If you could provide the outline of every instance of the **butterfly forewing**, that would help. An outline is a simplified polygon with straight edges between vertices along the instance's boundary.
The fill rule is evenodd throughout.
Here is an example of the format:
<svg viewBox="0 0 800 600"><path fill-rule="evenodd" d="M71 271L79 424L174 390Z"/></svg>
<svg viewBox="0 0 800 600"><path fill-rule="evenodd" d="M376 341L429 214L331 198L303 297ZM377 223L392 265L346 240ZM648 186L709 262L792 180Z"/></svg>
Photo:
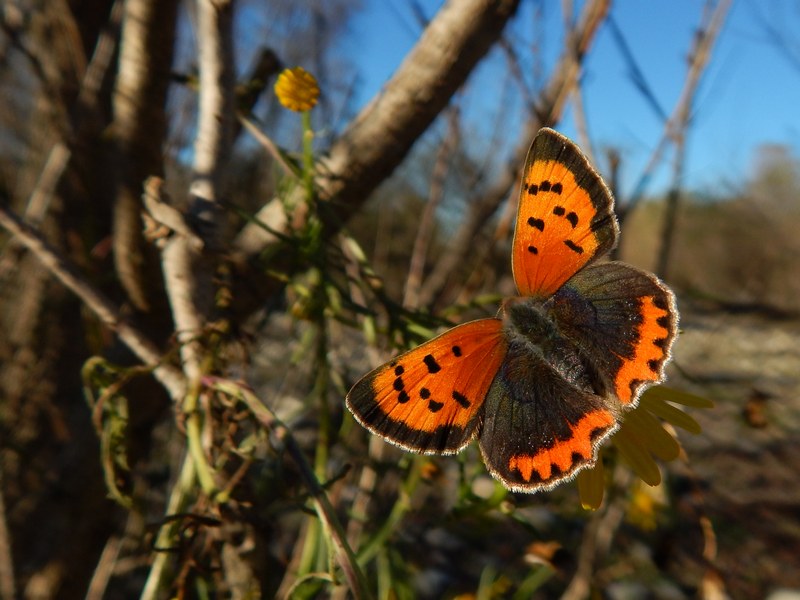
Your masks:
<svg viewBox="0 0 800 600"><path fill-rule="evenodd" d="M573 275L595 258L608 252L616 243L618 228L613 212L613 201L610 191L579 149L569 139L550 129L542 129L532 143L523 172L512 253L512 271L520 295L544 298L551 296Z"/></svg>
<svg viewBox="0 0 800 600"><path fill-rule="evenodd" d="M497 319L483 319L462 324L399 356L368 374L355 385L347 396L347 404L358 421L373 432L406 449L428 453L454 453L464 447L475 435L486 394L505 356L506 344L501 321Z"/></svg>

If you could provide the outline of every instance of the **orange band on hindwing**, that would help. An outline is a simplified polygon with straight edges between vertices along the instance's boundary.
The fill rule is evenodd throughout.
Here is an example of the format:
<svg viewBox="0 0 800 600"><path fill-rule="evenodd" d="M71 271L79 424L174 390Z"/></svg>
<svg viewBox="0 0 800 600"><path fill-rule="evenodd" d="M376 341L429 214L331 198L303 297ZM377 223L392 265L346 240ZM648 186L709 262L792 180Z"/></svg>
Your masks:
<svg viewBox="0 0 800 600"><path fill-rule="evenodd" d="M622 365L614 380L615 388L620 401L626 404L637 398L640 389L644 384L661 380L663 364L668 357L667 351L674 335L670 328L671 320L668 303L652 296L642 297L639 312L643 321L637 326L638 340L635 346L635 352L632 358L623 358Z"/></svg>
<svg viewBox="0 0 800 600"><path fill-rule="evenodd" d="M594 457L595 440L605 434L609 429L615 425L615 419L611 413L605 410L596 410L587 414L577 423L572 426L572 437L564 440L556 440L552 446L543 449L534 454L519 454L511 456L508 463L509 471L517 471L525 482L531 482L535 472L536 479L544 484L555 477L560 479L565 475L574 471L576 466L593 461Z"/></svg>

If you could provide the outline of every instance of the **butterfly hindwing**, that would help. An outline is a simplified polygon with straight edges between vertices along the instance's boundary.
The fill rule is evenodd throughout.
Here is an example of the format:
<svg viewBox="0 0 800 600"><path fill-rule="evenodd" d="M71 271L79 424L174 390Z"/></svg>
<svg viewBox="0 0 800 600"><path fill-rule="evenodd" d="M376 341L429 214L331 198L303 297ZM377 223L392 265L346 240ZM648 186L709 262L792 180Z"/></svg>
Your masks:
<svg viewBox="0 0 800 600"><path fill-rule="evenodd" d="M562 333L567 336L591 358L596 368L609 382L622 405L632 407L645 387L662 381L677 328L678 315L673 294L661 281L649 273L619 262L611 262L591 266L578 273L561 288L552 299L553 315Z"/></svg>
<svg viewBox="0 0 800 600"><path fill-rule="evenodd" d="M532 492L553 487L563 481L571 478L581 469L594 464L600 443L617 428L617 419L604 398L567 379L542 354L531 352L527 342L511 340L505 362L487 395L480 445L488 470L508 488L515 491Z"/></svg>
<svg viewBox="0 0 800 600"><path fill-rule="evenodd" d="M347 396L347 405L357 420L369 430L408 450L427 453L454 453L463 448L476 434L485 397L505 356L506 344L501 321L497 319L483 319L462 324L399 356L368 374L355 384Z"/></svg>
<svg viewBox="0 0 800 600"><path fill-rule="evenodd" d="M618 227L613 211L613 198L608 188L577 146L567 138L551 129L544 128L537 134L528 153L522 179L512 251L512 272L520 295L541 298L550 297L573 275L595 258L608 252L616 243Z"/></svg>

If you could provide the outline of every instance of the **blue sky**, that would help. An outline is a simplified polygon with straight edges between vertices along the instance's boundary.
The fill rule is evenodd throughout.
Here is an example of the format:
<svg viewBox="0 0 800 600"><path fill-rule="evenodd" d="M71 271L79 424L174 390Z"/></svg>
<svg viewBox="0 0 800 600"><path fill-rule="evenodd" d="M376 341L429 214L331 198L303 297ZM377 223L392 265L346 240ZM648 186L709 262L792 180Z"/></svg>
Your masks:
<svg viewBox="0 0 800 600"><path fill-rule="evenodd" d="M761 144L776 143L790 145L795 156L800 156L800 67L779 50L761 23L767 21L796 46L800 48L800 3L795 0L734 0L697 96L694 126L689 137L686 183L691 189L714 195L721 185L738 187L752 172L757 149ZM584 103L592 142L621 148L624 159L622 189L629 193L662 132L662 123L631 82L625 63L607 24L596 38L584 71ZM699 0L620 0L613 3L612 13L663 109L671 112L684 84L691 39L699 23L703 3ZM394 72L419 35L419 27L406 0L363 0L364 8L352 22L344 50L359 72L358 107L370 99ZM503 60L498 56L488 59L475 76L467 118L476 146L491 135L480 124L494 121L488 116L508 109L494 92L492 62ZM545 37L541 42L546 69L550 68L561 49L561 3L543 0ZM534 25L533 2L523 0L523 6L509 33L530 44L543 29ZM651 191L656 192L667 183L669 163L663 165ZM434 15L442 0L419 0L428 15ZM574 138L574 130L569 112L558 128ZM509 146L516 140L509 135Z"/></svg>

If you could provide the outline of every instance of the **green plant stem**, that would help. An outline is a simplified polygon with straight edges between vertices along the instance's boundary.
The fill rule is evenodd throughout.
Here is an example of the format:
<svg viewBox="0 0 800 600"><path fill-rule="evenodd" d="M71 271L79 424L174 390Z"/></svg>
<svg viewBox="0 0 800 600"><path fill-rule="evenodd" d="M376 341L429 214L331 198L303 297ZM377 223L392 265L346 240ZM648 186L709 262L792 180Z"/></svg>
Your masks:
<svg viewBox="0 0 800 600"><path fill-rule="evenodd" d="M319 408L318 416L319 420L319 431L316 450L315 463L315 474L319 479L324 481L327 477L327 468L331 435L331 420L327 397L329 386L329 370L330 366L327 361L328 346L327 333L325 329L324 315L320 315L320 319L317 325L318 331L317 338L315 364L316 378L313 393L318 400Z"/></svg>
<svg viewBox="0 0 800 600"><path fill-rule="evenodd" d="M319 421L318 436L315 450L314 467L314 474L318 481L325 481L327 477L327 469L329 454L330 430L330 417L327 402L328 378L328 367L326 358L327 348L327 340L323 322L319 322L316 341L315 364L314 370L317 374L312 394L318 402L319 409L318 414ZM302 554L298 571L301 576L320 569L322 565L319 559L320 555L321 530L318 522L312 522L306 530ZM329 549L333 544L328 544Z"/></svg>
<svg viewBox="0 0 800 600"><path fill-rule="evenodd" d="M213 498L218 490L214 480L213 471L207 460L203 450L201 437L202 427L202 416L198 408L198 401L200 390L200 381L191 383L183 403L183 409L186 415L186 431L190 456L195 463L197 478L203 490L208 496Z"/></svg>
<svg viewBox="0 0 800 600"><path fill-rule="evenodd" d="M358 556L358 563L365 566L385 545L386 541L393 532L396 526L410 507L410 498L420 479L420 473L421 457L415 456L412 461L409 473L401 489L397 499L389 515L376 533L360 550Z"/></svg>
<svg viewBox="0 0 800 600"><path fill-rule="evenodd" d="M162 587L166 574L168 562L175 554L163 550L169 547L178 524L177 520L168 520L159 530L154 543L155 550L152 564L140 600L153 600L163 596ZM187 453L184 457L180 474L170 496L164 516L168 516L183 512L188 505L191 493L195 486L196 463Z"/></svg>
<svg viewBox="0 0 800 600"><path fill-rule="evenodd" d="M315 197L314 188L314 164L313 145L314 133L311 124L311 116L310 111L305 111L301 114L303 131L303 181L309 202L312 202Z"/></svg>
<svg viewBox="0 0 800 600"><path fill-rule="evenodd" d="M303 539L303 544L300 559L298 563L297 572L298 577L302 578L311 573L316 571L319 542L321 531L320 522L317 520L309 520Z"/></svg>

